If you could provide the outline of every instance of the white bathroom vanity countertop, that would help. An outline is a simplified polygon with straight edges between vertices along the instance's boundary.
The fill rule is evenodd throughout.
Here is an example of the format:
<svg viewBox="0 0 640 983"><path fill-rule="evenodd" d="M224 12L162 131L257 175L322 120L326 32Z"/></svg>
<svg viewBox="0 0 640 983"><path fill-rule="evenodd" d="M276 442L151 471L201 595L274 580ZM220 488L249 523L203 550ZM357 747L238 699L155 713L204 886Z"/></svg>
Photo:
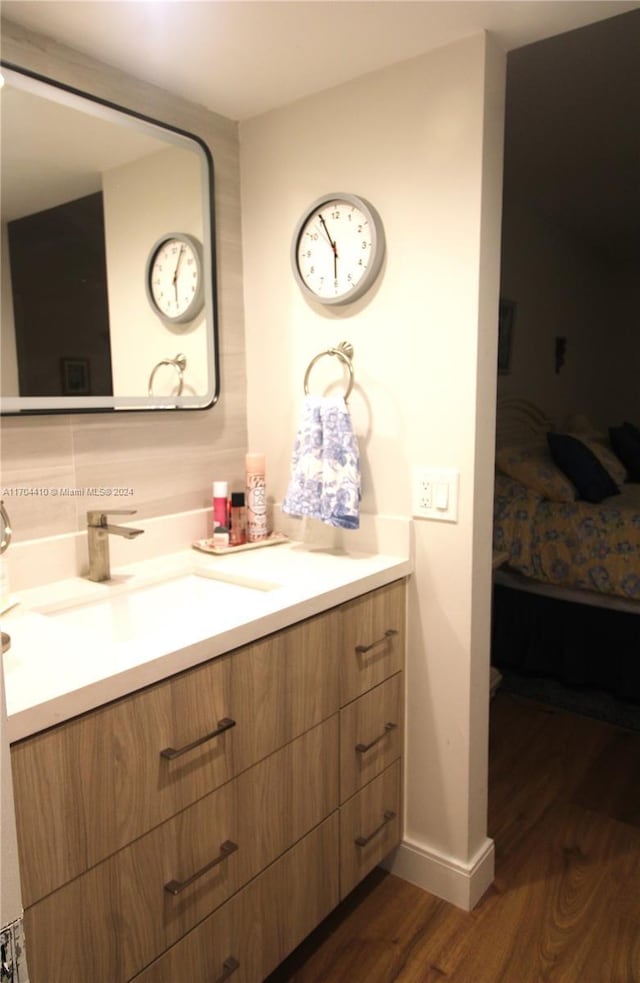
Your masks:
<svg viewBox="0 0 640 983"><path fill-rule="evenodd" d="M81 577L72 577L24 590L15 595L18 605L2 617L2 629L10 635L11 645L3 657L8 717L8 737L11 743L123 696L405 576L411 572L409 522L399 522L399 536L383 536L383 552L312 546L294 541L235 554L209 555L190 548L124 565L112 566L112 581L97 585ZM216 604L190 604L182 614L169 611L170 605L159 605L157 625L141 637L117 641L96 627L69 625L50 615L53 608L102 600L154 583L163 583L191 573L211 574L222 581L257 584L261 588L242 590Z"/></svg>

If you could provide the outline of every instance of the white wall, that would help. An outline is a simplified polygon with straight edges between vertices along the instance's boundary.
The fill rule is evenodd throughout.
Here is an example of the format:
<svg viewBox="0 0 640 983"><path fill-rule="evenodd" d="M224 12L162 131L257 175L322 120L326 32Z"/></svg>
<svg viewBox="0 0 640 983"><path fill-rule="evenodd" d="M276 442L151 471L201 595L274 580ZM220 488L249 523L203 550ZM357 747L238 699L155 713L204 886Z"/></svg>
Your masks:
<svg viewBox="0 0 640 983"><path fill-rule="evenodd" d="M504 54L479 35L240 124L249 439L252 448L266 451L269 490L278 502L284 495L305 370L312 356L345 338L354 344L356 384L349 403L363 456L363 511L393 514L410 513L412 469L429 465L451 467L461 472L458 524L415 522L416 572L410 588L405 849L396 870L461 904L473 902L475 889L491 880L491 846L486 839L486 820L491 518L504 81ZM290 241L298 216L320 194L337 191L357 193L372 201L381 214L387 237L387 257L377 288L350 307L323 309L304 300L288 267Z"/></svg>

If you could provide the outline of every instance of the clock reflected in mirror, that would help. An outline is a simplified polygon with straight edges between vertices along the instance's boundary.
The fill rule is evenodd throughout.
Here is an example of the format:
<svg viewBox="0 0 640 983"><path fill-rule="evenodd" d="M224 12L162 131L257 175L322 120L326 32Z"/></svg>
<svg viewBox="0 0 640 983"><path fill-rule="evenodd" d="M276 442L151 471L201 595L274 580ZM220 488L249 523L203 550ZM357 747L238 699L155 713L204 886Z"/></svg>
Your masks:
<svg viewBox="0 0 640 983"><path fill-rule="evenodd" d="M173 233L162 237L151 249L147 263L146 278L146 286L149 303L157 315L168 323L183 324L190 322L201 312L204 303L202 257L202 246L193 236L177 233Z"/></svg>

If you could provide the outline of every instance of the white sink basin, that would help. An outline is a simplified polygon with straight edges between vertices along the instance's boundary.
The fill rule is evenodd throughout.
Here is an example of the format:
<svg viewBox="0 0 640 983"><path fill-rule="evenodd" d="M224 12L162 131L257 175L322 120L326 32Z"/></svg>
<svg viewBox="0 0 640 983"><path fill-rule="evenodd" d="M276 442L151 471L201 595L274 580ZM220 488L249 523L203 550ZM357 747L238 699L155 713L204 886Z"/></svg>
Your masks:
<svg viewBox="0 0 640 983"><path fill-rule="evenodd" d="M123 587L113 582L97 585L95 590L105 592L104 597L70 601L39 608L39 612L53 618L57 623L89 633L101 641L121 643L159 633L174 632L177 626L195 625L207 618L215 618L216 612L227 613L244 609L259 593L273 589L279 585L252 581L232 582L196 572L189 572L163 581L139 586Z"/></svg>

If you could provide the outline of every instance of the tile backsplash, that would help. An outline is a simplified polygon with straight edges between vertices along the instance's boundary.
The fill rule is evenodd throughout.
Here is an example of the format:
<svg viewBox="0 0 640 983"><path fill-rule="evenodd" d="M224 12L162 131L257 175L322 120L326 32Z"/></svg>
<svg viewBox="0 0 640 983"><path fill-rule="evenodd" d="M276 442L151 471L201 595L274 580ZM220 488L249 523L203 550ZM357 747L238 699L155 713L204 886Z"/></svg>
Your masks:
<svg viewBox="0 0 640 983"><path fill-rule="evenodd" d="M223 398L212 410L161 414L143 413L115 419L111 416L6 418L2 425L2 448L1 495L11 518L14 541L69 533L85 528L87 509L135 509L140 519L210 506L211 480L221 478L242 487L247 433L242 412L231 422L223 408Z"/></svg>

